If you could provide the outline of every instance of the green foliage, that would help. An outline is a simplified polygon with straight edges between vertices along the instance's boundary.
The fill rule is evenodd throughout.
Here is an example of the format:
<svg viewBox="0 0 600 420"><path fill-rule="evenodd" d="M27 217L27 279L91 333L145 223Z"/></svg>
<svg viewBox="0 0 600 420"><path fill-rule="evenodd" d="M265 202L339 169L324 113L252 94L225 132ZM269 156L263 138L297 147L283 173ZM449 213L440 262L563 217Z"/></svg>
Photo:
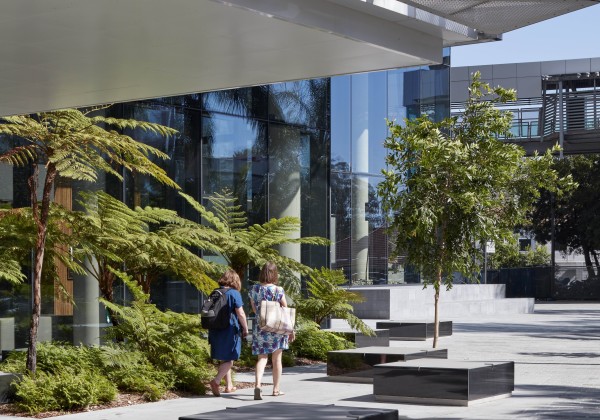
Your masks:
<svg viewBox="0 0 600 420"><path fill-rule="evenodd" d="M268 261L272 261L277 265L282 283L288 293L294 293L299 291L299 280L295 273L306 275L311 273L311 268L291 258L279 254L278 246L293 243L311 245L327 245L329 240L319 237L297 237L301 226L299 218L292 217L274 218L265 223L248 226L247 217L241 206L233 196L232 192L226 189L221 193L216 193L207 198L213 211L210 211L187 194L179 193L202 217L203 221L213 228L219 235L214 237L216 245L223 251L219 252L227 262L243 279L247 268L259 267Z"/></svg>
<svg viewBox="0 0 600 420"><path fill-rule="evenodd" d="M340 336L330 332L321 330L318 324L310 321L307 321L300 324L297 331L295 340L291 343L290 348L296 356L325 361L327 360L327 354L329 351L346 349L354 347L352 343Z"/></svg>
<svg viewBox="0 0 600 420"><path fill-rule="evenodd" d="M107 402L114 400L117 392L116 386L105 377L96 372L90 371L78 372L69 369L54 373L38 372L35 377L26 375L15 384L17 403L17 407L32 414L40 413L45 411L84 408L90 405Z"/></svg>
<svg viewBox="0 0 600 420"><path fill-rule="evenodd" d="M31 250L35 248L37 236L36 224L31 207L15 209L0 210L0 278L15 284L21 283L25 278L22 269L26 267L31 267ZM56 263L60 260L67 268L75 273L82 273L84 269L76 262L67 251L67 245L74 245L76 241L69 232L68 212L59 205L52 203L49 209L47 228L46 250L43 269L44 283L52 284L59 281L56 271Z"/></svg>
<svg viewBox="0 0 600 420"><path fill-rule="evenodd" d="M143 353L129 348L118 346L106 346L98 349L96 360L105 376L121 390L125 391L142 393L148 401L158 401L173 384L174 378L171 373L159 370L152 365Z"/></svg>
<svg viewBox="0 0 600 420"><path fill-rule="evenodd" d="M7 163L14 166L30 166L32 175L29 179L29 187L32 217L35 223L35 249L32 286L33 302L41 301L41 287L46 248L50 249L47 243L52 193L58 179L95 182L99 172L109 173L122 180L122 169L144 175L149 175L163 184L179 189L178 185L168 177L165 171L152 161L153 156L166 160L169 156L152 147L136 141L124 132L132 130L148 131L163 136L174 135L176 131L158 124L97 116L105 107L82 112L75 109L68 109L39 113L33 115L7 116L0 118L0 141L11 142L16 138L21 143L0 155L0 163ZM27 369L34 374L37 367L36 353L37 330L31 327L29 335ZM42 305L36 304L34 308L31 325L37 325ZM44 165L46 175L39 182L40 165ZM13 274L3 277L14 280L18 275ZM2 269L6 270L12 267L5 264ZM69 244L63 243L62 248L67 249ZM41 199L38 198L38 191L42 191Z"/></svg>
<svg viewBox="0 0 600 420"><path fill-rule="evenodd" d="M480 75L475 72L469 91L469 98L462 118L449 118L437 123L424 116L412 121L406 121L406 127L388 121L390 134L385 143L388 153L386 160L389 169L383 170L384 180L378 187L395 239L394 255L406 255L406 262L420 268L426 282L432 282L437 292L443 280L449 289L453 283L451 273L459 272L470 278L478 271L476 241L493 240L498 244L511 237L515 226L525 224L528 213L539 196L539 188L555 189L559 181L558 174L551 167L553 149L544 155L526 158L522 147L497 140L498 135L508 136L512 115L494 108L494 104L514 100L516 92L499 87L493 88L480 81Z"/></svg>
<svg viewBox="0 0 600 420"><path fill-rule="evenodd" d="M206 275L216 271L217 267L200 257L188 247L191 245L213 251L218 250L211 242L211 230L201 225L194 225L194 243L184 232L191 222L178 216L175 211L151 207L131 209L120 201L103 192L82 193L79 201L82 211L72 213L69 218L73 233L80 241L73 254L75 259L81 263L98 280L103 297L112 302L113 285L116 278L113 271L125 266L127 273L135 278L148 293L151 285L160 275L167 273L185 280L207 294L217 284ZM85 264L86 261L95 261L95 264Z"/></svg>
<svg viewBox="0 0 600 420"><path fill-rule="evenodd" d="M243 343L241 352L240 357L235 363L240 366L247 367L255 367L257 360L257 356L252 355L252 349L250 344Z"/></svg>
<svg viewBox="0 0 600 420"><path fill-rule="evenodd" d="M598 215L600 211L600 155L596 154L569 156L555 162L554 166L561 176L571 175L577 187L558 195L545 190L536 205L532 215L532 227L537 241L550 242L552 234L552 211L554 207L554 231L556 243L560 244L566 252L573 252L583 254L589 274L594 277L593 265L596 265L596 271L600 272L598 254L596 250L600 249L600 219Z"/></svg>
<svg viewBox="0 0 600 420"><path fill-rule="evenodd" d="M178 189L177 184L168 177L163 169L152 162L148 157L153 156L168 160L167 155L152 147L136 141L131 137L118 131L104 128L112 126L117 129L137 129L165 136L175 135L176 131L158 124L131 120L90 116L96 109L85 112L74 109L64 109L50 112L39 113L34 115L4 116L0 125L0 134L21 138L26 142L24 146L15 147L0 156L0 162L6 162L15 166L24 166L41 161L48 162L64 178L93 182L97 181L97 171L104 171L122 180L122 175L117 168L123 167L131 171L152 176L160 182Z"/></svg>
<svg viewBox="0 0 600 420"><path fill-rule="evenodd" d="M496 253L488 255L488 266L490 269L509 268L540 266L549 265L550 261L550 255L546 247L540 246L533 250L529 248L523 252L520 251L518 242L514 236L512 240L508 240L502 243L496 244L495 248Z"/></svg>
<svg viewBox="0 0 600 420"><path fill-rule="evenodd" d="M129 277L121 273L116 273L131 291L133 298L129 306L116 305L103 299L100 300L119 317L119 324L109 329L107 334L124 338L128 344L145 355L150 363L160 370L173 373L174 379L174 386L178 389L188 390L203 395L205 391L204 383L214 375L214 369L209 363L210 358L206 340L200 338L200 321L198 316L177 313L170 311L162 312L154 304L148 303L149 296Z"/></svg>
<svg viewBox="0 0 600 420"><path fill-rule="evenodd" d="M53 388L57 382L54 375L50 375L43 372L38 372L35 379L28 375L24 376L20 381L15 384L17 403L18 408L31 414L34 414L46 411L58 410L61 408L54 395Z"/></svg>
<svg viewBox="0 0 600 420"><path fill-rule="evenodd" d="M345 319L352 328L368 335L372 335L373 331L359 318L353 314L353 308L350 303L362 302L365 299L360 294L347 290L342 287L347 281L342 270L331 270L326 268L322 268L312 272L309 279L306 284L308 294L307 298L295 299L296 308L299 315L311 320L320 325L326 318L331 317Z"/></svg>

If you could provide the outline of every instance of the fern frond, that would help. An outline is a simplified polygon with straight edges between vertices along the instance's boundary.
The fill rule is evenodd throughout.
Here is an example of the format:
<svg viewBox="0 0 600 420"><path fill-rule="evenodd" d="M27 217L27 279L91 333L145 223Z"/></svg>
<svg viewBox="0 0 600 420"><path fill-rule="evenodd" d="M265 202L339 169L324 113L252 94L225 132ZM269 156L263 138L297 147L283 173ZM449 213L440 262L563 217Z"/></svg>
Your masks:
<svg viewBox="0 0 600 420"><path fill-rule="evenodd" d="M5 162L11 165L16 166L26 166L26 165L37 161L38 156L36 147L32 145L26 145L24 146L18 146L11 149L1 154L0 155L0 162Z"/></svg>

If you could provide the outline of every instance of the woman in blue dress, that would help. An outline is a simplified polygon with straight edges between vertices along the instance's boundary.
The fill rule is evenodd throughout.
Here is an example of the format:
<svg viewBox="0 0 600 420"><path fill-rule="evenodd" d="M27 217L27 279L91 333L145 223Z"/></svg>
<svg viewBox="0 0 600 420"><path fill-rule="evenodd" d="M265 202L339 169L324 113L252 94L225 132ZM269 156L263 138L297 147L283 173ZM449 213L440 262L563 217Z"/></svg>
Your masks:
<svg viewBox="0 0 600 420"><path fill-rule="evenodd" d="M234 392L236 389L233 385L231 377L231 370L234 361L239 359L241 352L242 337L248 336L248 330L245 312L244 313L242 298L240 293L241 283L239 276L234 270L228 269L221 277L218 282L221 288L226 289L226 295L228 299L228 308L230 316L230 324L228 328L218 330L210 329L208 339L211 346L211 358L222 361L219 366L218 371L214 379L210 381L210 385L213 395L220 396L220 390L219 386L224 376L226 380L225 392Z"/></svg>
<svg viewBox="0 0 600 420"><path fill-rule="evenodd" d="M254 400L262 400L262 390L261 392L262 379L267 362L269 354L272 354L273 376L273 396L279 396L284 394L280 389L280 380L282 372L282 351L288 348L288 343L294 340L294 333L289 335L285 335L262 331L258 328L259 322L260 306L262 301L267 300L278 301L283 306L287 306L285 295L283 288L278 286L278 272L277 267L273 262L268 262L263 267L259 276L259 283L252 286L249 292L249 296L252 308L257 318L253 325L252 344L252 353L258 357L255 374L255 381Z"/></svg>

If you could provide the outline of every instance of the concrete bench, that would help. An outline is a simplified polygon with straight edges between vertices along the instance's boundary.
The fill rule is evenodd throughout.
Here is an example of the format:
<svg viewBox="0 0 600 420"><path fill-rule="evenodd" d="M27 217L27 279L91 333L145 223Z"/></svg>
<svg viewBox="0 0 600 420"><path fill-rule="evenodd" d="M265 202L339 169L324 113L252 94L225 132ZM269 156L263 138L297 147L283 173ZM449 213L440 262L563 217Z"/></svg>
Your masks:
<svg viewBox="0 0 600 420"><path fill-rule="evenodd" d="M389 346L390 337L389 336L389 329L374 329L375 336L369 336L355 330L340 328L334 328L330 329L325 329L322 331L326 331L341 334L349 341L354 343L358 347L380 346L385 347Z"/></svg>
<svg viewBox="0 0 600 420"><path fill-rule="evenodd" d="M434 322L418 321L378 321L376 324L376 328L389 329L389 334L390 340L413 341L423 341L429 338L433 338L434 332ZM452 321L439 321L439 336L452 336Z"/></svg>
<svg viewBox="0 0 600 420"><path fill-rule="evenodd" d="M179 417L179 420L218 420L229 419L252 420L262 420L272 418L285 419L328 419L333 420L337 419L342 420L347 419L398 420L399 413L397 409L381 408L366 408L346 406L308 404L267 402L261 404L247 405L239 407L227 407L226 409L205 413L188 415Z"/></svg>
<svg viewBox="0 0 600 420"><path fill-rule="evenodd" d="M14 388L11 383L16 379L20 378L19 374L12 373L0 372L0 403L2 404L10 402L14 393Z"/></svg>
<svg viewBox="0 0 600 420"><path fill-rule="evenodd" d="M381 364L373 367L373 379L375 399L379 401L384 401L466 406L494 399L510 396L514 389L514 362L482 362L433 359L421 359L412 361Z"/></svg>
<svg viewBox="0 0 600 420"><path fill-rule="evenodd" d="M347 382L372 383L373 379L373 366L383 363L396 362L402 362L422 358L439 358L446 359L448 355L447 349L420 349L410 348L373 346L369 347L332 351L328 352L327 369L328 380Z"/></svg>

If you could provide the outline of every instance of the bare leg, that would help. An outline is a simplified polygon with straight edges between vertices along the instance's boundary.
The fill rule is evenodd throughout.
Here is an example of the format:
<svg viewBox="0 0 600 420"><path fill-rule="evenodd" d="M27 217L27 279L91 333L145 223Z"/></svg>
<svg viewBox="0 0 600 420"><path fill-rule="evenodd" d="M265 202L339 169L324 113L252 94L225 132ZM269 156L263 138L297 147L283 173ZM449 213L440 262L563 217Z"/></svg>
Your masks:
<svg viewBox="0 0 600 420"><path fill-rule="evenodd" d="M266 354L260 354L259 356L258 354L258 359L256 364L255 375L255 386L256 388L260 388L262 384L262 379L264 372L268 359L268 355Z"/></svg>
<svg viewBox="0 0 600 420"><path fill-rule="evenodd" d="M223 377L226 377L226 382L227 386L231 385L231 374L230 370L233 365L233 361L225 361L219 365L218 371L216 377L215 375L214 381L218 384L220 384Z"/></svg>
<svg viewBox="0 0 600 420"><path fill-rule="evenodd" d="M282 349L277 349L279 350L274 351L272 355L272 363L273 367L272 371L273 379L273 394L276 395L280 392L280 380L282 373Z"/></svg>
<svg viewBox="0 0 600 420"><path fill-rule="evenodd" d="M225 376L226 384L225 388L229 391L233 390L233 385L231 371L231 367L233 366L233 362L232 360L230 369L227 372Z"/></svg>
<svg viewBox="0 0 600 420"><path fill-rule="evenodd" d="M210 383L210 387L212 392L216 397L220 396L220 392L219 388L222 378L226 376L230 370L233 364L233 361L225 361L219 365L217 374L214 379Z"/></svg>

